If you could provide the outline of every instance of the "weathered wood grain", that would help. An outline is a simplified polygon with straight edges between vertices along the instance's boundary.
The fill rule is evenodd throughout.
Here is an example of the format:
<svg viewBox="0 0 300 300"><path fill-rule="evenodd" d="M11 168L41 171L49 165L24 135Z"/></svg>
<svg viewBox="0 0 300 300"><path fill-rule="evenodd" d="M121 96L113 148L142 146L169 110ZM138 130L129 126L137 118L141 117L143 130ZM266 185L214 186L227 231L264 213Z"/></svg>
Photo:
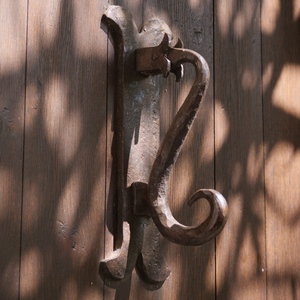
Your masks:
<svg viewBox="0 0 300 300"><path fill-rule="evenodd" d="M103 2L95 1L30 1L28 16L28 35L26 113L23 226L22 231L21 299L103 299L103 287L98 272L99 261L104 255L104 235L106 140L106 92L107 38L105 33L100 30L100 20L105 8Z"/></svg>
<svg viewBox="0 0 300 300"><path fill-rule="evenodd" d="M266 217L267 258L268 264L267 269L268 299L300 299L300 263L299 258L300 238L300 229L299 225L300 217L300 188L299 184L300 172L300 104L299 94L300 80L300 53L299 42L300 30L299 26L300 16L300 1L263 1L262 12L262 46L263 77L264 131L265 145L264 149L265 167Z"/></svg>
<svg viewBox="0 0 300 300"><path fill-rule="evenodd" d="M0 32L0 75L0 299L18 299L19 283L20 230L21 226L22 182L23 145L24 125L25 80L26 50L26 31L27 1L21 0L15 1L6 0L1 1L0 10L1 29Z"/></svg>
<svg viewBox="0 0 300 300"><path fill-rule="evenodd" d="M215 34L214 40L215 66L215 111L216 189L223 193L229 204L229 216L227 224L217 241L216 254L216 271L217 299L266 299L265 225L264 181L263 154L263 141L261 67L260 10L260 1L228 1L220 0L215 2L214 22Z"/></svg>

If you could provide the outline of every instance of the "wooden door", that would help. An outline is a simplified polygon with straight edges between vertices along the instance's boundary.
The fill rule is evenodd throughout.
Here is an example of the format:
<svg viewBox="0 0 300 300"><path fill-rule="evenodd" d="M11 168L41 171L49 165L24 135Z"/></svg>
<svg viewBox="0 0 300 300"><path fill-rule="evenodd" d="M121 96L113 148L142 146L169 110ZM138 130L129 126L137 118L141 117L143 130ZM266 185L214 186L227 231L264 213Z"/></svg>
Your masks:
<svg viewBox="0 0 300 300"><path fill-rule="evenodd" d="M169 0L164 1L136 0L130 1L0 0L1 27L0 69L0 299L249 299L300 299L299 250L300 190L300 103L299 99L300 75L300 54L299 39L300 1L192 0L187 1ZM114 95L115 88L113 47L100 23L101 17L109 4L121 5L130 11L139 28L149 18L161 18L171 27L175 40L180 36L186 48L199 52L209 62L211 77L208 92L172 174L170 193L170 204L175 217L183 223L193 224L202 220L209 210L205 203L196 204L192 209L185 204L189 196L199 188L215 188L225 196L229 205L229 218L226 226L218 238L198 247L183 247L164 240L162 252L172 271L169 277L160 289L154 291L146 290L134 271L131 277L112 289L104 285L98 274L99 261L112 251L116 208L115 203L117 166L112 164L114 152L118 146L113 143L115 114ZM192 85L193 71L187 65L184 80L179 85L171 76L162 82L161 113L160 127L162 138Z"/></svg>

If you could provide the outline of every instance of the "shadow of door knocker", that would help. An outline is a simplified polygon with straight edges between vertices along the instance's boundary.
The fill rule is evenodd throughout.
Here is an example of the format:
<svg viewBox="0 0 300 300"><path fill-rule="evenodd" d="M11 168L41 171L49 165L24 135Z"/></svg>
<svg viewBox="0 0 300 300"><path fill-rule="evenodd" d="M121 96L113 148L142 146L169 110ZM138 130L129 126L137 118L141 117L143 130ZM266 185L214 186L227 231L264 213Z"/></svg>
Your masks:
<svg viewBox="0 0 300 300"><path fill-rule="evenodd" d="M119 6L109 6L102 19L112 36L115 50L116 78L116 128L115 133L117 141L117 184L118 228L115 234L115 250L104 260L100 261L99 272L105 283L111 286L131 275L134 266L141 280L152 290L159 288L171 273L163 259L160 247L161 235L175 243L192 246L201 245L213 238L223 229L227 219L227 202L220 193L212 189L202 189L195 192L188 202L189 206L199 199L206 199L210 206L210 213L206 220L199 225L187 226L180 224L173 216L168 203L168 186L170 173L175 163L186 136L191 126L204 96L209 80L209 68L204 58L192 50L184 49L181 40L173 47L169 47L172 36L170 28L162 20L154 19L147 21L139 33L130 13ZM161 74L166 78L170 72L175 74L177 82L183 75L183 63L191 63L195 69L195 81L187 97L175 117L160 146L159 145L159 122L160 76L153 76Z"/></svg>

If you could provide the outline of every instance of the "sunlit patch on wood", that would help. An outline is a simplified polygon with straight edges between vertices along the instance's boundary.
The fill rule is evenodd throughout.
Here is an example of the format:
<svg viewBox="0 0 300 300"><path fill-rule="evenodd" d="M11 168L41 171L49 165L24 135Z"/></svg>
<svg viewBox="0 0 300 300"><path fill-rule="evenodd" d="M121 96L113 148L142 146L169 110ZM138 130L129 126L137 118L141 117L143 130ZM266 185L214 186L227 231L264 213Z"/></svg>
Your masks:
<svg viewBox="0 0 300 300"><path fill-rule="evenodd" d="M267 0L263 0L262 3L262 13L263 17L261 20L262 32L267 35L271 35L275 31L277 23L277 20L280 14L281 6L280 0L273 0L271 1Z"/></svg>
<svg viewBox="0 0 300 300"><path fill-rule="evenodd" d="M284 65L284 67L277 82L273 92L273 104L277 107L294 117L300 118L300 107L299 103L300 85L300 66L291 64Z"/></svg>

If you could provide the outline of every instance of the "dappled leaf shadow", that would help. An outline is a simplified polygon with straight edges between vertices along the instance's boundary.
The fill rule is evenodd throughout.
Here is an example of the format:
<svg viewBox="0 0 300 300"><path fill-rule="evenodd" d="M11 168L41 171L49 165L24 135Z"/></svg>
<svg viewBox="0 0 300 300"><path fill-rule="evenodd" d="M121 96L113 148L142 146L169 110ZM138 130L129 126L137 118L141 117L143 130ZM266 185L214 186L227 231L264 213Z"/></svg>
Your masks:
<svg viewBox="0 0 300 300"><path fill-rule="evenodd" d="M185 248L165 241L163 250L174 272L158 292L145 291L134 277L114 292L115 299L134 298L165 298L172 293L174 299L184 299L188 294L200 299L231 299L244 296L250 290L262 296L277 286L288 286L290 295L296 299L299 295L300 277L294 269L278 268L267 257L273 255L271 243L276 237L271 225L279 221L279 226L293 230L300 222L300 210L296 203L293 212L278 200L270 174L276 166L276 156L281 145L285 145L290 165L298 163L300 141L299 136L300 120L298 112L284 106L282 102L299 102L297 98L282 99L278 90L288 83L283 78L288 67L299 68L300 60L298 37L300 28L299 13L295 18L296 2L281 0L272 30L263 30L261 7L267 2L258 3L244 0L227 2L207 0L202 3L193 1L140 1L130 2L121 0L117 3L132 9L134 17L139 25L152 16L159 16L172 26L175 38L182 37L186 47L199 52L205 57L211 68L211 83L205 102L175 167L170 200L175 215L183 222L189 223L198 219L202 205L195 209L188 209L184 201L198 188L215 188L224 194L229 203L230 214L228 223L218 239L198 248ZM0 215L1 239L0 297L6 300L16 296L20 254L20 297L25 299L60 299L72 297L76 299L98 299L102 297L103 286L98 273L98 262L104 255L106 218L111 219L111 205L105 215L105 196L114 197L113 184L106 186L107 163L106 156L110 149L106 135L112 125L107 122L107 42L105 33L99 28L103 5L90 3L85 14L80 14L84 5L62 0L52 12L60 12L52 21L57 30L48 40L46 24L35 30L34 18L41 8L29 0L27 58L18 67L3 71L0 76L0 130L1 150L0 171L17 187L24 187L13 191L3 190L2 195L9 192L12 202ZM189 88L193 75L188 68L185 81L178 87L170 77L165 83L162 104L161 132L163 136ZM91 38L84 50L80 48L78 26L83 26L80 31L89 36L90 30L99 32L99 39ZM16 1L8 13L12 17L20 12ZM26 83L26 98L23 90L14 87ZM290 192L295 202L299 202L296 193ZM282 178L288 189L289 181ZM108 229L113 230L113 219ZM42 8L51 11L51 7Z"/></svg>

